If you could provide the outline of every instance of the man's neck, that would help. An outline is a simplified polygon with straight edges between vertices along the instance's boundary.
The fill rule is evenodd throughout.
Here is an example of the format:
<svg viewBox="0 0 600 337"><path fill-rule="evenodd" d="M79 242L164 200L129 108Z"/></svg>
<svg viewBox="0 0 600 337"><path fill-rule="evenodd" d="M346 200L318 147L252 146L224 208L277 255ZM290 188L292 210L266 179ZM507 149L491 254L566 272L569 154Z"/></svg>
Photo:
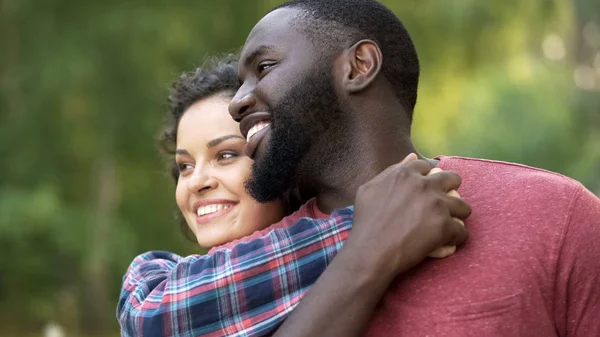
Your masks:
<svg viewBox="0 0 600 337"><path fill-rule="evenodd" d="M322 168L319 173L320 179L314 183L318 208L325 213L329 213L335 209L353 205L359 187L370 180L390 166L399 163L410 153L417 153L410 139L409 132L403 132L395 128L381 128L382 123L367 126L363 123L358 129L347 133L350 137L344 140L345 146L337 146L335 153L331 153L334 159L328 163L336 163L333 167Z"/></svg>

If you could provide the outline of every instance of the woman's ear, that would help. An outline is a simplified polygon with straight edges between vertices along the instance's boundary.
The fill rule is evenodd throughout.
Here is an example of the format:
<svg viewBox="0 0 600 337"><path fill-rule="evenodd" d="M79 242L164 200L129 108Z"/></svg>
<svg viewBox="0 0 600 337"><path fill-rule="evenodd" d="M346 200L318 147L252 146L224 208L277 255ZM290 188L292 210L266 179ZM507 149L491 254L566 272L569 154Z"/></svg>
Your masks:
<svg viewBox="0 0 600 337"><path fill-rule="evenodd" d="M344 90L351 94L357 93L367 89L376 78L380 72L383 59L382 53L377 43L371 40L366 39L357 42L346 51L345 57L343 85Z"/></svg>

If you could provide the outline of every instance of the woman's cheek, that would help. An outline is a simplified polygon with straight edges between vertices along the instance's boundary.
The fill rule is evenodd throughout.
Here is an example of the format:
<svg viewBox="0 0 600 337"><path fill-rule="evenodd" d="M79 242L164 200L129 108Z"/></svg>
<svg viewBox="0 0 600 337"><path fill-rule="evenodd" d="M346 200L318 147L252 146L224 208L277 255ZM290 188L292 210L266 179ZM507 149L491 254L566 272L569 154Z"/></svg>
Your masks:
<svg viewBox="0 0 600 337"><path fill-rule="evenodd" d="M253 160L248 157L244 156L237 162L239 163L238 168L240 172L240 174L244 177L244 181L248 179L250 177L252 169L253 161Z"/></svg>
<svg viewBox="0 0 600 337"><path fill-rule="evenodd" d="M183 184L182 179L180 179L177 184L176 186L175 195L176 202L179 208L183 213L184 211L184 206L186 203L188 197L186 188Z"/></svg>

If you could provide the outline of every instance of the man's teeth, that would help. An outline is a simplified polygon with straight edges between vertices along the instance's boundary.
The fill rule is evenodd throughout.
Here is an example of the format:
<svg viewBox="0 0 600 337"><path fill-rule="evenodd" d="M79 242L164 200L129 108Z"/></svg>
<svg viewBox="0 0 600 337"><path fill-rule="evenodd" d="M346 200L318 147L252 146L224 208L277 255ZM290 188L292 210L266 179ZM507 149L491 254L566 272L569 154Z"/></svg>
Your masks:
<svg viewBox="0 0 600 337"><path fill-rule="evenodd" d="M232 207L232 205L228 204L214 204L210 205L200 206L197 211L197 216L201 216L217 212Z"/></svg>
<svg viewBox="0 0 600 337"><path fill-rule="evenodd" d="M267 121L260 121L251 128L250 129L247 134L247 142L249 142L252 136L253 136L260 131L271 124Z"/></svg>

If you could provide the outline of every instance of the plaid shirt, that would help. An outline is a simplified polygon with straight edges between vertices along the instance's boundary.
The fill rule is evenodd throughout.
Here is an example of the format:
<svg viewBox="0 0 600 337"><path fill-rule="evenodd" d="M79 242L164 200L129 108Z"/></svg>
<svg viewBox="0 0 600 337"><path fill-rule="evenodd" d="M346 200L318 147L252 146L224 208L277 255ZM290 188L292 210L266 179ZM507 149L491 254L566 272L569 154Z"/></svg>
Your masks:
<svg viewBox="0 0 600 337"><path fill-rule="evenodd" d="M210 255L182 257L168 252L156 251L145 253L135 258L124 277L117 313L123 336L149 337L154 336L263 336L272 334L296 306L305 293L315 282L341 248L352 227L353 207L334 211L328 220L302 218L288 228L271 230L266 236L236 245L231 249L220 249Z"/></svg>

